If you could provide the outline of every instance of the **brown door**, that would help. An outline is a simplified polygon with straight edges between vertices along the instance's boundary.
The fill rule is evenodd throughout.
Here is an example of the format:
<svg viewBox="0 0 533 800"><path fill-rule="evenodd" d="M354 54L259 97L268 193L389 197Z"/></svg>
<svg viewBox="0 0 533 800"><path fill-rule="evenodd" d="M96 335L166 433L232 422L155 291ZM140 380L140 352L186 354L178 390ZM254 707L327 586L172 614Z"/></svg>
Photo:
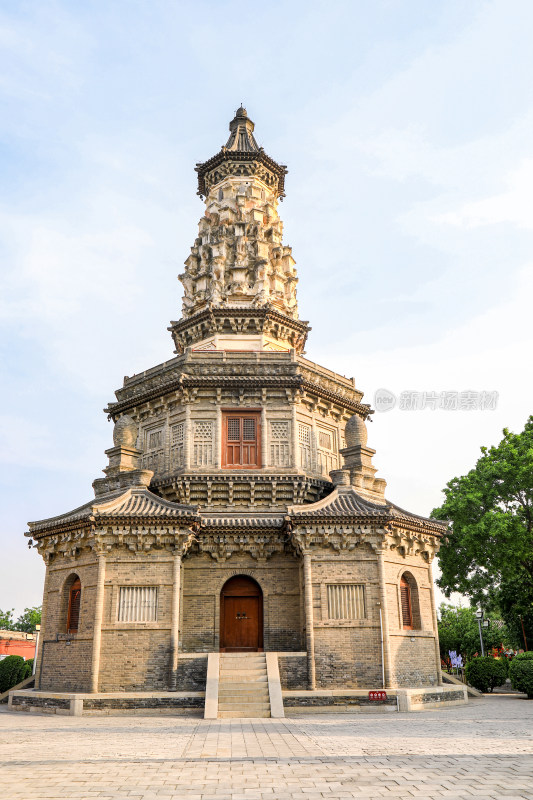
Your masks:
<svg viewBox="0 0 533 800"><path fill-rule="evenodd" d="M258 584L252 579L246 576L236 576L228 581L224 586L221 593L221 627L220 650L227 652L252 651L261 650L263 645L262 602L262 593Z"/></svg>
<svg viewBox="0 0 533 800"><path fill-rule="evenodd" d="M222 466L229 468L260 468L260 414L256 412L240 413L223 413L223 433Z"/></svg>

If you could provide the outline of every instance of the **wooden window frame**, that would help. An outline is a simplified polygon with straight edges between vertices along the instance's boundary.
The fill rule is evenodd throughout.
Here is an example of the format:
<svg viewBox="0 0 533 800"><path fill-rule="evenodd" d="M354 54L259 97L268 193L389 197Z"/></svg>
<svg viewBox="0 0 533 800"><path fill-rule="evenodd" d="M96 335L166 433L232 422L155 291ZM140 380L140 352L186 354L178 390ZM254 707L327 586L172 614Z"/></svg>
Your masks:
<svg viewBox="0 0 533 800"><path fill-rule="evenodd" d="M73 583L69 589L68 601L67 624L67 633L72 634L77 634L79 627L79 623L81 608L81 582L78 577ZM79 598L77 608L77 614L75 620L73 620L73 598L76 592L78 592ZM75 627L73 624L75 621Z"/></svg>
<svg viewBox="0 0 533 800"><path fill-rule="evenodd" d="M242 409L222 409L222 416L221 465L223 469L240 470L256 470L262 468L261 435L261 409L255 409L246 410ZM242 420L246 418L252 418L255 420L256 432L255 438L256 458L256 463L252 464L240 464L228 463L228 420L236 418L240 419L240 443L241 447L246 444L242 434ZM241 461L242 459L242 448L241 450Z"/></svg>
<svg viewBox="0 0 533 800"><path fill-rule="evenodd" d="M414 630L411 591L411 587L406 578L402 576L400 582L400 607L402 623L402 629L407 630ZM409 617L408 624L406 624L404 613L404 593L406 594Z"/></svg>

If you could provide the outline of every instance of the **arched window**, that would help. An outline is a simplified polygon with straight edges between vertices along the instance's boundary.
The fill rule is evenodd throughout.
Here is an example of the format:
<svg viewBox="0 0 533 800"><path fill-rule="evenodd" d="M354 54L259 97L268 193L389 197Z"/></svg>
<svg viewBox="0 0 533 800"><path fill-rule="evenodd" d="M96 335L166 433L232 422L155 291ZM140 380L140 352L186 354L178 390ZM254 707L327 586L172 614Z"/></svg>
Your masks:
<svg viewBox="0 0 533 800"><path fill-rule="evenodd" d="M223 199L224 195L223 189L221 187L218 192L218 200L220 201Z"/></svg>
<svg viewBox="0 0 533 800"><path fill-rule="evenodd" d="M412 606L411 589L409 584L404 575L402 577L400 583L400 597L401 605L402 625L403 629L413 629L413 619Z"/></svg>
<svg viewBox="0 0 533 800"><path fill-rule="evenodd" d="M70 587L68 601L67 624L67 633L77 633L79 622L81 595L81 583L78 577L76 578Z"/></svg>

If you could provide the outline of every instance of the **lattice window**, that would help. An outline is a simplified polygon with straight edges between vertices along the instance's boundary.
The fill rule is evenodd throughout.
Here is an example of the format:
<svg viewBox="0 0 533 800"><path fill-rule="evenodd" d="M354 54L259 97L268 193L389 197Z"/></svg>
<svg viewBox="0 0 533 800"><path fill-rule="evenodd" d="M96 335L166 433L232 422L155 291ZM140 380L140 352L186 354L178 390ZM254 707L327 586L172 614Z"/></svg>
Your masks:
<svg viewBox="0 0 533 800"><path fill-rule="evenodd" d="M184 441L184 423L182 422L176 424L172 426L171 433L171 440L172 446L176 446L183 445Z"/></svg>
<svg viewBox="0 0 533 800"><path fill-rule="evenodd" d="M329 584L327 588L328 618L332 620L339 620L343 619L347 620L364 619L366 615L365 602L364 586L357 584Z"/></svg>
<svg viewBox="0 0 533 800"><path fill-rule="evenodd" d="M251 442L256 440L256 422L255 418L242 418L243 441L247 442Z"/></svg>
<svg viewBox="0 0 533 800"><path fill-rule="evenodd" d="M162 444L162 429L148 432L147 450L154 450L160 448Z"/></svg>
<svg viewBox="0 0 533 800"><path fill-rule="evenodd" d="M164 432L162 427L156 430L149 430L145 432L145 452L142 457L142 468L151 470L156 474L164 471L165 465L165 456L163 447L164 443Z"/></svg>
<svg viewBox="0 0 533 800"><path fill-rule="evenodd" d="M290 425L288 421L272 421L270 424L270 460L271 466L275 466L286 467L290 466Z"/></svg>
<svg viewBox="0 0 533 800"><path fill-rule="evenodd" d="M184 463L184 449L185 427L185 423L182 422L174 424L171 429L171 461L173 466L182 466Z"/></svg>
<svg viewBox="0 0 533 800"><path fill-rule="evenodd" d="M227 422L227 435L228 441L240 441L240 425L241 421L240 418L229 418Z"/></svg>
<svg viewBox="0 0 533 800"><path fill-rule="evenodd" d="M332 438L330 433L323 431L319 431L319 446L328 450L332 450Z"/></svg>
<svg viewBox="0 0 533 800"><path fill-rule="evenodd" d="M119 593L118 622L152 622L157 620L157 587L151 587L120 587Z"/></svg>
<svg viewBox="0 0 533 800"><path fill-rule="evenodd" d="M318 450L317 454L319 471L325 476L329 476L329 472L338 467L338 461L335 444L335 432L332 430L326 430L322 428L318 430Z"/></svg>
<svg viewBox="0 0 533 800"><path fill-rule="evenodd" d="M298 427L298 434L300 450L300 464L303 470L312 470L312 449L311 444L312 440L311 427L308 425L300 423Z"/></svg>
<svg viewBox="0 0 533 800"><path fill-rule="evenodd" d="M195 421L193 425L193 466L211 466L213 463L213 443L214 423L211 421Z"/></svg>

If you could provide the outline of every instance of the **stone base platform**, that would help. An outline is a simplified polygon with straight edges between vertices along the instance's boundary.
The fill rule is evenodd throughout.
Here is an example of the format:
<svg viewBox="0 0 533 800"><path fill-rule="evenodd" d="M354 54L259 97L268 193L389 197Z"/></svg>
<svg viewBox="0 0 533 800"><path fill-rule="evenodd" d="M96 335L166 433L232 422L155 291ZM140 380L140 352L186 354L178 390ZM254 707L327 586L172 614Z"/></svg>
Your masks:
<svg viewBox="0 0 533 800"><path fill-rule="evenodd" d="M286 716L296 716L304 714L331 713L362 711L367 712L412 712L466 704L468 700L467 687L454 685L407 689L403 688L386 688L387 700L369 700L369 690L335 689L331 690L297 691L283 691L283 704Z"/></svg>
<svg viewBox="0 0 533 800"><path fill-rule="evenodd" d="M35 690L18 690L9 693L9 710L14 711L68 715L72 716L101 715L180 715L204 717L205 692L126 692L104 693L57 693ZM468 702L467 687L454 685L409 689L387 689L387 699L383 701L369 700L369 691L347 689L282 691L284 716L297 716L305 714L354 712L355 711L385 713L389 712L413 712L464 704Z"/></svg>
<svg viewBox="0 0 533 800"><path fill-rule="evenodd" d="M125 692L103 693L57 693L35 690L21 690L10 692L8 704L11 711L20 711L36 713L53 713L73 716L134 714L145 715L159 714L172 715L203 716L205 697L205 692Z"/></svg>

